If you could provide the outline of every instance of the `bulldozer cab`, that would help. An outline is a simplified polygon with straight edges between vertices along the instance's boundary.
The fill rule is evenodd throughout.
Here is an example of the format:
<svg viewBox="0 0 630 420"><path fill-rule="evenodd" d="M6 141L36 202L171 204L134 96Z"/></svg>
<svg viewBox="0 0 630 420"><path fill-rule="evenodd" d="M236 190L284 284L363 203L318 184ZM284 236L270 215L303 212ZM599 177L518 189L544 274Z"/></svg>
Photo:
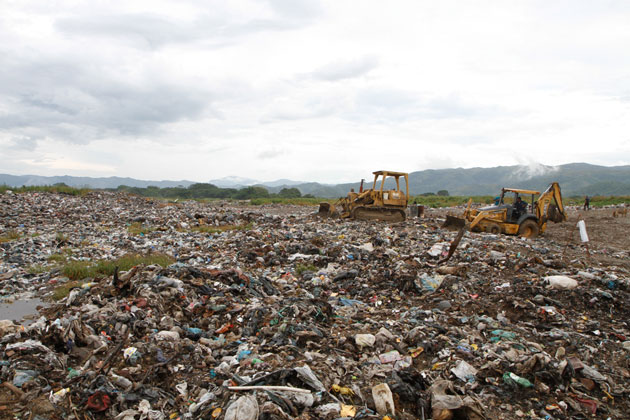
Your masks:
<svg viewBox="0 0 630 420"><path fill-rule="evenodd" d="M408 175L407 173L388 171L375 171L372 191L379 191L378 197L382 200L382 205L387 206L407 206L409 194ZM401 178L405 180L404 190L401 190ZM385 182L389 180L395 181L395 190L394 187L393 182Z"/></svg>
<svg viewBox="0 0 630 420"><path fill-rule="evenodd" d="M409 192L408 174L403 172L385 171L375 171L372 188L363 190L362 183L358 193L353 190L349 192L347 196L339 199L334 204L328 203L320 203L319 216L348 218L359 220L376 220L394 222L404 221L406 217L406 209L408 204ZM400 184L404 178L404 186Z"/></svg>

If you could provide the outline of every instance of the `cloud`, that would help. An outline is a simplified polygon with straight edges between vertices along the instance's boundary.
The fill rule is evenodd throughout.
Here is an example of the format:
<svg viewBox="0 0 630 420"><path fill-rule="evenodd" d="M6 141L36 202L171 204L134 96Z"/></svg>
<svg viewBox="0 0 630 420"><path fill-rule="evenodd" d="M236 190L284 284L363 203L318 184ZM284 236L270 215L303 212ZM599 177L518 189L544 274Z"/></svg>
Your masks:
<svg viewBox="0 0 630 420"><path fill-rule="evenodd" d="M153 134L159 131L163 125L182 120L199 118L203 113L220 119L220 113L212 108L212 94L194 85L182 85L164 80L149 80L140 83L126 80L121 75L111 74L87 63L74 62L73 57L65 60L52 59L42 56L12 66L8 64L0 73L0 109L5 108L5 112L0 113L0 131L27 138L42 139L48 137L60 139L71 143L86 144L91 141L109 136L133 136Z"/></svg>
<svg viewBox="0 0 630 420"><path fill-rule="evenodd" d="M21 161L24 164L30 166L39 167L43 169L48 169L72 171L79 171L102 172L113 173L116 169L112 166L88 162L74 160L61 157L49 157L44 159L25 159Z"/></svg>
<svg viewBox="0 0 630 420"><path fill-rule="evenodd" d="M56 20L54 26L57 31L68 36L109 38L140 48L158 49L171 44L188 44L196 42L203 42L205 46L222 47L239 42L240 38L254 36L263 32L283 31L301 29L310 24L323 14L318 2L303 0L270 0L266 3L250 5L253 12L233 14L243 5L235 2L232 11L230 5L214 6L211 14L207 12L208 8L203 5L192 5L194 13L184 16L176 16L167 13L147 12L112 13L108 11L103 11L65 16Z"/></svg>
<svg viewBox="0 0 630 420"><path fill-rule="evenodd" d="M256 155L258 159L268 160L276 158L286 153L286 151L281 149L273 148L269 149L267 149L263 150Z"/></svg>
<svg viewBox="0 0 630 420"><path fill-rule="evenodd" d="M541 176L558 171L560 167L554 166L549 166L530 160L524 163L521 163L513 175L513 178L521 180L528 180L532 178ZM524 159L520 158L517 160L521 161Z"/></svg>
<svg viewBox="0 0 630 420"><path fill-rule="evenodd" d="M483 104L477 102L459 94L452 93L448 94L424 93L394 88L368 88L358 91L355 97L355 108L352 113L346 116L351 119L388 122L395 122L417 120L484 118L491 115L495 117L506 113L508 111L502 109L498 106Z"/></svg>
<svg viewBox="0 0 630 420"><path fill-rule="evenodd" d="M6 147L11 150L18 151L26 151L30 152L35 151L37 147L38 139L30 137L14 137L9 140Z"/></svg>
<svg viewBox="0 0 630 420"><path fill-rule="evenodd" d="M337 81L355 78L362 76L368 73L372 70L378 67L379 61L376 56L365 56L360 58L349 60L334 62L320 68L309 74L313 78L318 80L333 81Z"/></svg>

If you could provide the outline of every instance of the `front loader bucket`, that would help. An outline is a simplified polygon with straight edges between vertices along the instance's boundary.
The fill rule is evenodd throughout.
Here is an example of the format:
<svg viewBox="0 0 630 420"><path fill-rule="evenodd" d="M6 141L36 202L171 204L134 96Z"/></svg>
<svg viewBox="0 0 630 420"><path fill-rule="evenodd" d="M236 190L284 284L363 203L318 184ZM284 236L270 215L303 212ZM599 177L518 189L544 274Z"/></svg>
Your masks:
<svg viewBox="0 0 630 420"><path fill-rule="evenodd" d="M337 212L335 207L333 204L325 202L321 202L319 206L318 215L322 217L333 217L337 215Z"/></svg>
<svg viewBox="0 0 630 420"><path fill-rule="evenodd" d="M447 215L444 223L441 228L446 228L450 230L457 230L463 228L465 225L465 221L464 219L449 215Z"/></svg>

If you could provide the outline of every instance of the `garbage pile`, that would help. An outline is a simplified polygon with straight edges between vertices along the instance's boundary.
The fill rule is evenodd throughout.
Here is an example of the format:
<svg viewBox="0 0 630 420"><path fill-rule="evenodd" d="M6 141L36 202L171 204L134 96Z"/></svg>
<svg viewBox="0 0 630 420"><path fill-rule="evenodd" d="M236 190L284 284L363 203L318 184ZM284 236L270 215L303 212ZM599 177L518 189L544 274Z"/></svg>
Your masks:
<svg viewBox="0 0 630 420"><path fill-rule="evenodd" d="M0 418L59 419L431 419L532 419L629 418L630 356L628 249L591 246L590 255L561 235L526 240L508 236L465 232L454 253L450 246L458 233L440 229L443 214L428 210L424 217L393 224L314 218L314 208L305 206L250 206L231 203L168 203L115 193L93 192L81 197L37 193L0 195L0 289L3 300L36 297L46 302L37 315L26 321L0 320ZM171 257L167 265L145 264L77 280L68 278L63 264L117 259L130 254L159 254Z"/></svg>

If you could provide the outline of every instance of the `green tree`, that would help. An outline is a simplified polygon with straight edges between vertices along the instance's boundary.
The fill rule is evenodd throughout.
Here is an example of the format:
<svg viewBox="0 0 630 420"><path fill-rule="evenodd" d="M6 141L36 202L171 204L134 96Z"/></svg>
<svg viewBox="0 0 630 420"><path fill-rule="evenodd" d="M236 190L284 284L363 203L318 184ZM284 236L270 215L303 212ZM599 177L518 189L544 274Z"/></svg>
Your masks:
<svg viewBox="0 0 630 420"><path fill-rule="evenodd" d="M438 196L449 196L449 192L446 190L439 190L437 193Z"/></svg>
<svg viewBox="0 0 630 420"><path fill-rule="evenodd" d="M239 199L265 198L269 198L269 193L267 189L263 187L253 186L243 188L237 191L234 198Z"/></svg>
<svg viewBox="0 0 630 420"><path fill-rule="evenodd" d="M301 196L301 192L296 188L283 188L278 194L280 197L285 198L300 198Z"/></svg>

